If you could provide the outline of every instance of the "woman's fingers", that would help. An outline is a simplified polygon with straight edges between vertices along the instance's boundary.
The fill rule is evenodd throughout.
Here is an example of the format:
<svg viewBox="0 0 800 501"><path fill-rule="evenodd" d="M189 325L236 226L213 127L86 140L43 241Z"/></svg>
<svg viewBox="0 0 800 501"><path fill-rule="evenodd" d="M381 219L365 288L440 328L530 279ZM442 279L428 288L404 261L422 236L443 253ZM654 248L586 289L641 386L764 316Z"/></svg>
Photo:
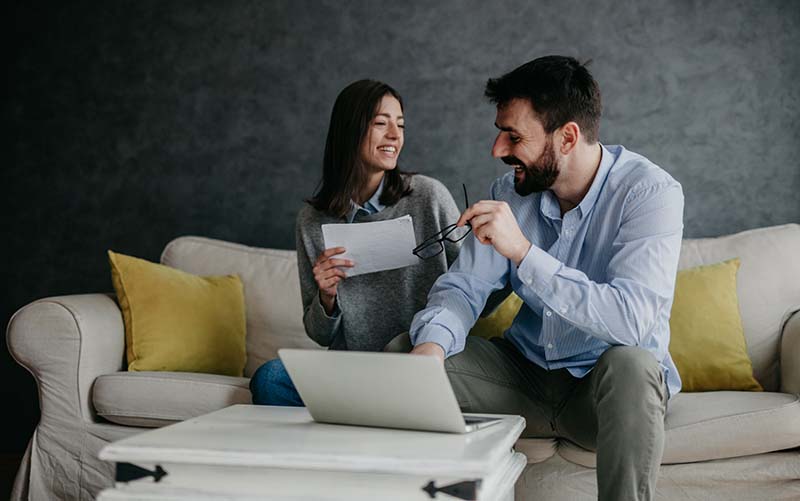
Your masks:
<svg viewBox="0 0 800 501"><path fill-rule="evenodd" d="M338 276L335 276L330 278L323 280L319 283L319 288L330 295L335 295L335 287L341 282L342 278Z"/></svg>
<svg viewBox="0 0 800 501"><path fill-rule="evenodd" d="M331 270L341 270L341 268L351 268L355 265L352 261L348 260L333 259L329 259L319 264L315 265L312 271L315 276L327 274L326 273Z"/></svg>
<svg viewBox="0 0 800 501"><path fill-rule="evenodd" d="M316 261L317 264L329 259L332 256L344 253L347 250L343 247L332 247L334 248L329 248L322 252L318 257Z"/></svg>

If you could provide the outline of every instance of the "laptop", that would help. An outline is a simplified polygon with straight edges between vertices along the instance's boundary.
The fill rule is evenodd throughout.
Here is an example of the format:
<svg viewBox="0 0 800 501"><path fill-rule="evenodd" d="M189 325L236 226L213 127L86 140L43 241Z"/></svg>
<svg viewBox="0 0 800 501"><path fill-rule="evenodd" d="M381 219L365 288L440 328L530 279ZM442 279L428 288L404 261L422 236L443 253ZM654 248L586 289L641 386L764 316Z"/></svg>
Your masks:
<svg viewBox="0 0 800 501"><path fill-rule="evenodd" d="M289 375L313 419L318 422L439 432L462 433L470 432L501 422L501 417L469 414L462 414L442 363L436 357L393 353L290 349L285 348L277 351Z"/></svg>

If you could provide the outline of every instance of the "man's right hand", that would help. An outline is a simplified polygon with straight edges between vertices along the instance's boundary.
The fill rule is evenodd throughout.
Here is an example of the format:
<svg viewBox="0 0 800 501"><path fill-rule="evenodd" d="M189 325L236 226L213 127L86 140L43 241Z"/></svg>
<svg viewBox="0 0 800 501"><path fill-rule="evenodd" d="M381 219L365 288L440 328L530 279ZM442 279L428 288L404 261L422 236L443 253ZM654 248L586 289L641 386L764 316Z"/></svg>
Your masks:
<svg viewBox="0 0 800 501"><path fill-rule="evenodd" d="M415 346L410 353L416 355L423 355L434 356L443 362L445 358L445 352L443 348L438 344L433 342L426 342Z"/></svg>
<svg viewBox="0 0 800 501"><path fill-rule="evenodd" d="M334 256L344 253L347 250L343 247L333 247L325 250L317 259L312 269L316 283L319 289L320 301L328 315L332 314L334 308L338 284L346 278L346 274L341 268L350 268L355 265L351 260L343 259L333 259Z"/></svg>

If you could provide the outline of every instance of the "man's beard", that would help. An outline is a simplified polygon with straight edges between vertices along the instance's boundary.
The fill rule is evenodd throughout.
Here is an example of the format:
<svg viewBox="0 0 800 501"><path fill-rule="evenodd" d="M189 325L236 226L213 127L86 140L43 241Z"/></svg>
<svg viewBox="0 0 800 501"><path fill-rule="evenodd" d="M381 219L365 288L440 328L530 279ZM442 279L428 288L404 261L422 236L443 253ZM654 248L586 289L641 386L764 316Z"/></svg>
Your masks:
<svg viewBox="0 0 800 501"><path fill-rule="evenodd" d="M552 138L548 138L544 150L537 160L530 165L526 165L520 160L514 156L507 156L502 158L503 162L509 165L516 166L522 166L524 171L523 178L519 181L515 181L515 191L521 196L525 196L547 190L554 184L560 172L555 157L553 146Z"/></svg>

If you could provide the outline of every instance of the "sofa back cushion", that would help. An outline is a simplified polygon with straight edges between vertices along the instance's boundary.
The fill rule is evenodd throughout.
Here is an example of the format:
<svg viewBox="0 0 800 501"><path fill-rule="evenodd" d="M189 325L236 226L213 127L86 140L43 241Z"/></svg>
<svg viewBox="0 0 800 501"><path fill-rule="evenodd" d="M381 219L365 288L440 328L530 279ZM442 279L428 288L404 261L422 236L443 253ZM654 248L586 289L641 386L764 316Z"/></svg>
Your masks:
<svg viewBox="0 0 800 501"><path fill-rule="evenodd" d="M735 258L741 261L737 279L737 289L743 326L754 375L766 391L779 391L779 345L782 326L793 312L800 310L800 261L797 257L800 249L800 224L786 225L757 229L723 237L683 240L679 269L711 264ZM247 323L247 343L248 357L244 375L250 376L262 362L276 357L278 347L319 347L306 336L302 322L302 311L295 251L257 248L199 237L181 237L169 242L161 257L162 263L191 273L210 275L238 273L244 283Z"/></svg>
<svg viewBox="0 0 800 501"><path fill-rule="evenodd" d="M779 226L761 228L721 237L683 240L678 269L712 264L739 257L741 263L737 278L737 290L740 312L748 351L753 367L753 374L766 391L779 391L779 347L781 330L790 315L800 309L800 227L796 223Z"/></svg>
<svg viewBox="0 0 800 501"><path fill-rule="evenodd" d="M277 349L285 347L302 348L319 347L306 335L302 322L302 307L295 251L258 248L200 237L189 236L178 238L168 243L161 256L161 263L196 275L213 275L238 274L244 286L247 334L246 339L247 359L243 375L249 377L263 362L277 357Z"/></svg>

